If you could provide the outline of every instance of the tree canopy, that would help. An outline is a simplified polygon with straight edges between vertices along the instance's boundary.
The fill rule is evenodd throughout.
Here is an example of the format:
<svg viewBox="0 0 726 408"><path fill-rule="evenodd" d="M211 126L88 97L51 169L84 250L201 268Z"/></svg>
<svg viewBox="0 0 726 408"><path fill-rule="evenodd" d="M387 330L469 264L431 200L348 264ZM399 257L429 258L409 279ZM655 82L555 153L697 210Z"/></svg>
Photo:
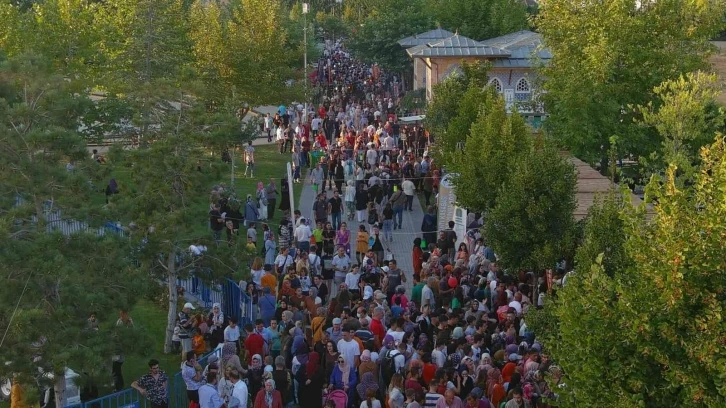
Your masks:
<svg viewBox="0 0 726 408"><path fill-rule="evenodd" d="M561 389L559 406L637 405L642 406L722 406L725 402L723 352L718 346L726 334L720 319L725 297L720 283L724 278L723 266L726 260L723 250L725 195L721 187L726 180L726 147L722 136L718 135L714 143L701 150L701 163L691 188L677 188L674 165L670 167L663 182L654 179L649 187L649 197L654 206L654 217L646 223L643 207L634 210L626 206L620 210L624 234L622 250L606 251L594 259L582 256L577 271L558 292L557 300L548 305L559 324L547 337L551 357L562 367L567 387ZM607 268L606 262L617 262L619 251L629 259L618 268ZM531 328L538 332L538 319L533 319ZM603 219L603 212L597 209L592 216Z"/></svg>
<svg viewBox="0 0 726 408"><path fill-rule="evenodd" d="M131 262L128 241L113 235L97 236L96 229L67 236L55 231L65 224L82 222L91 228L107 221L105 210L92 205L91 195L98 190L98 181L105 175L100 165L90 159L84 139L77 133L78 119L88 108L90 101L74 89L75 84L54 73L45 59L37 56L24 56L3 63L0 70L0 168L4 169L0 182L0 235L4 244L0 252L0 269L3 279L0 285L0 301L4 306L0 312L0 324L8 329L0 349L0 378L13 378L23 385L54 385L57 406L64 406L65 369L70 368L98 381L107 381L112 355L146 348L148 343L144 334L137 330L114 329L112 324L98 331L88 329L87 319L94 312L101 321L114 322L119 310L129 308L143 292L148 279Z"/></svg>
<svg viewBox="0 0 726 408"><path fill-rule="evenodd" d="M618 136L618 158L632 155L637 158L659 150L659 144L652 130L638 126L633 120L635 114L628 106L643 105L656 98L653 89L664 81L676 79L682 74L707 67L705 57L713 47L707 42L722 26L724 1L692 2L636 2L625 0L608 1L590 0L574 2L567 0L550 0L541 3L535 23L553 57L549 64L542 72L545 92L543 96L549 116L545 123L551 134L576 156L591 163L600 163L607 168L611 136Z"/></svg>

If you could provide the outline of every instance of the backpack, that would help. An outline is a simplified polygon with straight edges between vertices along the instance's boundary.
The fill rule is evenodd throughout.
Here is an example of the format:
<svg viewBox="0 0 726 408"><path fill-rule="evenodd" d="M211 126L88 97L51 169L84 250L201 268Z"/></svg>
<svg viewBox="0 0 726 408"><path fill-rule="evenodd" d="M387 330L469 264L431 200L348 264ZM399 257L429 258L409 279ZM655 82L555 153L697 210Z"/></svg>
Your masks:
<svg viewBox="0 0 726 408"><path fill-rule="evenodd" d="M392 377L397 371L395 365L395 359L399 356L403 355L395 349L387 350L387 351L383 358L381 366L382 373L385 383L390 383ZM397 354L392 354L395 352Z"/></svg>
<svg viewBox="0 0 726 408"><path fill-rule="evenodd" d="M376 210L375 209L371 209L368 216L368 224L374 224L378 222L378 214Z"/></svg>

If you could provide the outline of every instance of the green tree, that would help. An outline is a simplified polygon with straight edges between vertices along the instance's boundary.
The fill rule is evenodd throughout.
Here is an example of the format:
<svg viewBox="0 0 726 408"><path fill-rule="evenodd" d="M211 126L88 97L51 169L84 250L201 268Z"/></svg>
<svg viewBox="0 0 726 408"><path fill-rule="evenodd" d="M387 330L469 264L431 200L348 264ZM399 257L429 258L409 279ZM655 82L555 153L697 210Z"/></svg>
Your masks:
<svg viewBox="0 0 726 408"><path fill-rule="evenodd" d="M625 203L619 192L612 190L602 197L597 197L593 206L588 209L588 214L584 221L583 239L576 251L575 262L575 269L582 269L583 273L587 273L600 255L604 255L601 264L603 270L609 277L613 277L627 267L629 261L625 252L625 225L621 213Z"/></svg>
<svg viewBox="0 0 726 408"><path fill-rule="evenodd" d="M14 378L24 387L33 387L37 384L55 388L56 406L65 406L65 369L69 368L102 382L108 381L112 355L145 348L148 344L144 335L137 330L106 328L98 331L86 330L88 315L94 311L102 321L113 320L119 309L131 307L142 291L146 278L129 262L127 241L115 236L100 237L93 233L81 233L65 236L53 231L72 218L87 225L96 226L106 219L102 211L89 205L96 190L94 186L103 174L99 164L90 160L85 141L77 132L78 119L87 109L89 101L74 89L75 84L51 72L46 58L29 56L3 62L0 72L0 166L4 170L0 182L0 232L4 246L0 252L0 269L3 279L0 289L0 301L4 306L0 312L0 323L7 330L0 341L0 378Z"/></svg>
<svg viewBox="0 0 726 408"><path fill-rule="evenodd" d="M381 68L393 72L404 72L410 69L412 62L406 53L397 42L403 38L436 28L430 16L425 13L423 2L419 0L413 1L395 0L384 4L368 16L359 27L356 27L347 45L355 52L357 57L370 63L378 63Z"/></svg>
<svg viewBox="0 0 726 408"><path fill-rule="evenodd" d="M489 95L484 89L488 80L488 72L491 65L478 62L473 64L462 62L462 75L452 75L444 81L434 85L433 97L427 104L425 126L437 136L438 150L443 157L457 152L469 133L469 128L478 115L483 102ZM478 101L481 97L482 101Z"/></svg>
<svg viewBox="0 0 726 408"><path fill-rule="evenodd" d="M533 268L538 271L551 267L571 248L574 222L576 175L573 165L563 158L556 149L547 146L531 149L513 162L509 174L499 189L494 207L489 212L485 222L484 233L494 249L508 267L517 268Z"/></svg>
<svg viewBox="0 0 726 408"><path fill-rule="evenodd" d="M575 2L567 0L554 0L541 3L535 23L554 57L542 72L546 92L543 96L549 116L546 124L551 134L575 155L591 163L600 161L603 168L607 168L611 136L618 135L618 158L629 155L646 156L659 148L654 133L633 123L633 113L627 110L628 105L642 105L654 99L653 88L684 73L708 67L705 58L713 47L707 42L722 27L723 1L695 2L636 2L625 0L608 1L590 0Z"/></svg>
<svg viewBox="0 0 726 408"><path fill-rule="evenodd" d="M694 165L701 147L707 145L717 126L723 123L724 116L722 108L714 106L716 97L722 91L716 74L696 73L689 73L676 79L666 81L653 89L658 103L650 102L646 105L635 107L636 112L642 115L641 122L656 129L661 139L661 147L658 153L652 154L648 161L652 171L657 171L664 168L666 163L671 163L677 167L685 180L689 180L693 176L695 169Z"/></svg>
<svg viewBox="0 0 726 408"><path fill-rule="evenodd" d="M531 132L520 115L508 113L503 99L487 85L489 64L471 64L463 63L463 75L454 76L435 86L434 96L427 110L426 126L437 135L435 155L437 160L443 163L453 176L453 180L457 190L457 200L466 207L478 211L486 212L494 206L500 186L508 178L512 168L520 155L529 151L531 147Z"/></svg>
<svg viewBox="0 0 726 408"><path fill-rule="evenodd" d="M690 189L678 190L674 165L668 169L664 183L655 178L649 187L655 216L646 223L643 208L632 210L626 206L621 213L624 224L626 256L631 260L611 277L602 265L603 255L588 267L584 264L559 293L553 311L559 318L559 342L546 345L565 374L559 407L614 405L712 407L723 406L726 401L723 384L726 371L723 366L724 353L717 345L726 333L721 320L724 298L720 283L725 278L722 266L726 261L722 242L726 227L722 221L726 209L723 185L726 180L726 146L721 135L701 152L701 166Z"/></svg>
<svg viewBox="0 0 726 408"><path fill-rule="evenodd" d="M301 41L295 44L287 44L287 27L283 24L287 21L279 0L241 0L230 5L230 9L224 10L213 2L200 1L193 4L191 14L193 23L191 35L195 57L195 67L198 75L210 89L218 89L218 95L230 95L234 100L254 105L269 103L278 103L282 100L294 99L303 97L299 87L288 87L284 82L300 77L299 71L290 67L292 61L301 61L304 48ZM298 35L302 35L301 23Z"/></svg>
<svg viewBox="0 0 726 408"><path fill-rule="evenodd" d="M514 0L428 0L426 8L431 11L435 21L443 27L475 40L484 40L528 28L528 14L525 2Z"/></svg>
<svg viewBox="0 0 726 408"><path fill-rule="evenodd" d="M483 97L475 98L482 103L473 110L477 117L473 118L464 143L460 151L452 153L445 161L453 174L456 191L457 201L467 208L479 211L486 212L495 207L498 196L502 193L501 186L517 170L517 164L531 149L531 132L520 115L508 113L503 99L493 89L485 88ZM450 128L466 116L459 115L451 124Z"/></svg>

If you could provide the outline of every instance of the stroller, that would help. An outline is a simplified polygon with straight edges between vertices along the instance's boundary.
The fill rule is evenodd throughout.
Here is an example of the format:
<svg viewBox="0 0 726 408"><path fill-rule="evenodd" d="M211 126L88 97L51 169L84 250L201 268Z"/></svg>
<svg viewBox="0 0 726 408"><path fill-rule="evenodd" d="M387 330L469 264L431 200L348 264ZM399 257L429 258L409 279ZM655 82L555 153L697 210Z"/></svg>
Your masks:
<svg viewBox="0 0 726 408"><path fill-rule="evenodd" d="M333 390L324 397L323 406L326 407L332 405L336 408L347 408L348 400L348 396L344 390Z"/></svg>

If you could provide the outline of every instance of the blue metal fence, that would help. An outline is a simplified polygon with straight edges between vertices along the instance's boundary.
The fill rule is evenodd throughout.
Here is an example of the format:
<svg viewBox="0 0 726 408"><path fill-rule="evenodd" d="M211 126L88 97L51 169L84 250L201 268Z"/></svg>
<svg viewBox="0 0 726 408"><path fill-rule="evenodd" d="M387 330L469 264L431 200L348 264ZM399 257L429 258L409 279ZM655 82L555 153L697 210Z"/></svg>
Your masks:
<svg viewBox="0 0 726 408"><path fill-rule="evenodd" d="M76 404L66 406L63 408L151 408L151 403L134 388L128 388L121 391L102 397ZM168 390L168 399L170 408L184 408L188 407L188 401L186 391L186 386L181 375L181 370L170 378L170 382ZM216 355L221 358L221 348L219 348L198 359L199 365L206 366L208 357L212 355Z"/></svg>
<svg viewBox="0 0 726 408"><path fill-rule="evenodd" d="M225 304L224 303L223 285L206 283L196 274L194 274L189 277L184 279L177 279L177 286L184 288L185 293L193 295L201 306L208 309L215 303Z"/></svg>
<svg viewBox="0 0 726 408"><path fill-rule="evenodd" d="M239 326L243 326L248 323L253 323L257 316L257 306L253 304L252 299L245 293L241 290L238 284L230 279L226 279L222 285L222 291L223 295L222 302L223 311L227 316L237 318Z"/></svg>
<svg viewBox="0 0 726 408"><path fill-rule="evenodd" d="M181 371L173 375L169 391L169 408L184 408L189 406L189 401L187 397L187 392L186 385L182 377ZM221 360L221 348L218 348L210 353L199 359L198 362L202 367L206 366L208 357L216 354Z"/></svg>
<svg viewBox="0 0 726 408"><path fill-rule="evenodd" d="M57 207L54 207L52 200L46 200L43 205L43 211L46 223L46 231L49 232L59 231L66 236L81 232L90 232L102 237L107 233L113 233L125 237L126 233L119 223L115 223L110 221L106 222L103 227L95 228L84 222L70 218L63 218L61 210ZM21 196L15 195L15 206L21 206L27 202ZM38 219L37 214L33 214L31 218L31 223L37 223Z"/></svg>

